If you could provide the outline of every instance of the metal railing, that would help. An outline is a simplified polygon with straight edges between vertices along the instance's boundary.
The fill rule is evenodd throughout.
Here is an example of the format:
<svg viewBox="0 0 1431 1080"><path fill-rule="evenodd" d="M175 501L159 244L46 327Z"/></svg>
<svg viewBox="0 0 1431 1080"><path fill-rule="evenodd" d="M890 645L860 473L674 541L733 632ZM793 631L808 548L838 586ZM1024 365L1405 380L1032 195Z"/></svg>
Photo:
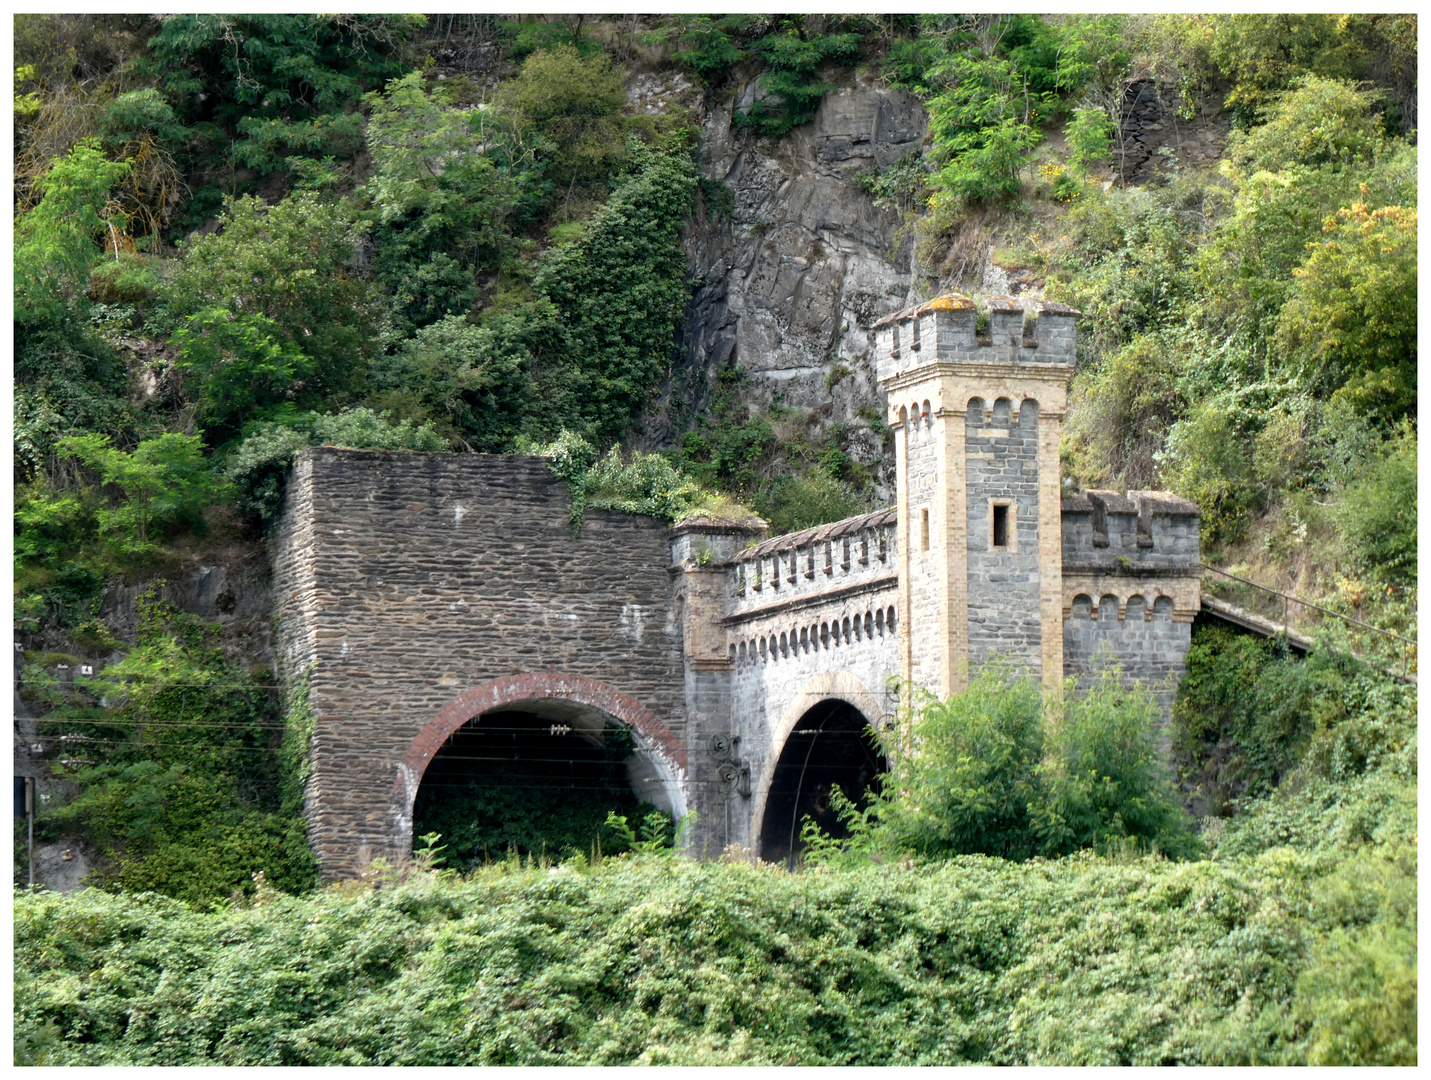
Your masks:
<svg viewBox="0 0 1431 1080"><path fill-rule="evenodd" d="M1417 642L1402 636L1297 597L1260 584L1218 568L1200 564L1203 569L1282 598L1283 602L1283 632L1290 632L1289 605L1293 602L1382 636L1400 642L1409 647L1398 650L1401 654L1401 678L1407 678L1410 654L1417 650Z"/></svg>

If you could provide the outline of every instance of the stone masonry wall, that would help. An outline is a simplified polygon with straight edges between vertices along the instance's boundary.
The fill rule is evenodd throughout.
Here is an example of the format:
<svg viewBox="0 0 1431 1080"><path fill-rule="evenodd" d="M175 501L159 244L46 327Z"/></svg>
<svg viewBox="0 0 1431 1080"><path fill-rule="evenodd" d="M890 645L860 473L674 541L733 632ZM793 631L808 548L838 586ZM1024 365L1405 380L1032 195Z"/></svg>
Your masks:
<svg viewBox="0 0 1431 1080"><path fill-rule="evenodd" d="M988 409L980 398L970 402L966 418L966 460L967 464L969 663L976 668L995 656L1026 664L1031 671L1041 671L1042 630L1040 616L1038 440L1038 403L1028 399L1014 413L1015 403L1000 397ZM992 547L991 506L996 503L1009 504L1009 542L1003 550Z"/></svg>
<svg viewBox="0 0 1431 1080"><path fill-rule="evenodd" d="M1153 590L1119 594L1108 592L1097 598L1081 593L1064 625L1065 675L1074 677L1079 690L1087 689L1103 671L1116 667L1125 681L1140 681L1151 690L1166 716L1176 695L1176 683L1186 671L1185 657L1190 646L1191 623L1174 621L1171 597L1149 595Z"/></svg>
<svg viewBox="0 0 1431 1080"><path fill-rule="evenodd" d="M1117 666L1125 682L1140 681L1153 690L1166 720L1170 713L1178 681L1184 673L1193 619L1200 607L1201 573L1198 507L1167 492L1090 490L1062 502L1065 675L1074 677L1079 688L1087 688L1101 671Z"/></svg>
<svg viewBox="0 0 1431 1080"><path fill-rule="evenodd" d="M559 673L597 680L638 701L683 741L687 705L680 634L672 601L668 528L652 518L588 510L579 539L570 532L570 496L542 459L450 454L401 454L321 448L300 454L290 485L277 563L284 661L292 675L309 668L309 701L314 717L313 761L307 796L310 837L326 877L349 876L366 856L404 856L409 839L391 809L396 767L438 711L466 691L496 679L532 673Z"/></svg>
<svg viewBox="0 0 1431 1080"><path fill-rule="evenodd" d="M898 481L903 486L902 518L900 526L908 539L900 566L908 578L904 590L910 627L935 627L941 622L942 592L941 572L944 553L940 540L946 529L942 514L947 513L948 499L940 495L942 452L948 419L935 416L933 406L927 400L912 409L895 434L902 442ZM910 678L918 685L937 690L940 685L942 657L938 649L914 648L910 654Z"/></svg>

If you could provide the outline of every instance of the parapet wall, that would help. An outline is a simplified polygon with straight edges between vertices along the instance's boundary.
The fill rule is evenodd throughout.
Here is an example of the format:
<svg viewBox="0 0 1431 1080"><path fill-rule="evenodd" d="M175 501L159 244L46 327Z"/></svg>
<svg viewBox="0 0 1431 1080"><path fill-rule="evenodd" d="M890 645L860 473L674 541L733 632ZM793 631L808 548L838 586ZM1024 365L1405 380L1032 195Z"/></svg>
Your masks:
<svg viewBox="0 0 1431 1080"><path fill-rule="evenodd" d="M1089 490L1062 502L1064 565L1079 568L1131 566L1165 568L1200 563L1199 532L1200 512L1196 505L1167 492L1131 491L1124 495L1113 491Z"/></svg>
<svg viewBox="0 0 1431 1080"><path fill-rule="evenodd" d="M865 584L896 572L896 516L893 510L884 510L765 540L738 553L726 570L730 616L736 617L809 596L829 594L830 590Z"/></svg>

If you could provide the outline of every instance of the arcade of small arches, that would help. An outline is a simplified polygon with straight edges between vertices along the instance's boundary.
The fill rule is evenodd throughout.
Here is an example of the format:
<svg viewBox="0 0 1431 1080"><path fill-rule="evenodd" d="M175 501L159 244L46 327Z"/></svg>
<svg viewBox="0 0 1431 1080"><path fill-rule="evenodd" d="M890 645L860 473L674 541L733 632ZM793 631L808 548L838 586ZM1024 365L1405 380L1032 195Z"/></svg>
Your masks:
<svg viewBox="0 0 1431 1080"><path fill-rule="evenodd" d="M1015 425L1012 399L1005 397L996 398L990 409L983 398L975 396L968 400L966 408L966 423L971 426L991 426L997 428L1006 428ZM921 402L914 402L907 406L900 405L897 415L899 424L914 432L921 426L927 428L932 426L933 418L936 414L929 398ZM1019 427L1035 427L1039 413L1039 404L1034 398L1024 398L1020 403L1016 422Z"/></svg>
<svg viewBox="0 0 1431 1080"><path fill-rule="evenodd" d="M1074 596L1065 617L1101 622L1122 621L1148 621L1167 622L1173 619L1174 602L1172 597L1159 593L1154 594L1151 605L1148 597L1140 593L1134 593L1120 599L1118 595L1107 593L1101 595L1095 605L1092 595L1081 593Z"/></svg>
<svg viewBox="0 0 1431 1080"><path fill-rule="evenodd" d="M847 616L841 620L823 621L780 632L748 639L729 646L729 658L740 665L756 662L773 663L799 655L830 650L864 641L871 641L896 634L896 609L892 606L869 609L863 615Z"/></svg>

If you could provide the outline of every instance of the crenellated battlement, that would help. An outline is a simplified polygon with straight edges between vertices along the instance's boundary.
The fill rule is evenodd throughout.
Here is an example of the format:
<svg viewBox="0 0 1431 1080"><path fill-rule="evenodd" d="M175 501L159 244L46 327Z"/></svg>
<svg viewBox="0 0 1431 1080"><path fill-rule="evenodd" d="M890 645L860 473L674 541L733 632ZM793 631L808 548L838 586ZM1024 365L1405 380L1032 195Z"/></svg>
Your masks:
<svg viewBox="0 0 1431 1080"><path fill-rule="evenodd" d="M936 364L1012 364L1046 367L1075 365L1076 309L1048 301L1002 296L988 297L988 326L985 334L976 333L978 314L974 300L955 292L893 314L874 325L877 370L884 385L904 374Z"/></svg>
<svg viewBox="0 0 1431 1080"><path fill-rule="evenodd" d="M1181 569L1200 569L1199 507L1166 491L1130 491L1126 495L1104 490L1089 490L1061 502L1063 561L1066 573L1072 570L1113 574L1163 574Z"/></svg>
<svg viewBox="0 0 1431 1080"><path fill-rule="evenodd" d="M895 574L896 514L891 508L764 540L738 553L726 568L730 617L739 617L799 598L822 595L834 590Z"/></svg>

